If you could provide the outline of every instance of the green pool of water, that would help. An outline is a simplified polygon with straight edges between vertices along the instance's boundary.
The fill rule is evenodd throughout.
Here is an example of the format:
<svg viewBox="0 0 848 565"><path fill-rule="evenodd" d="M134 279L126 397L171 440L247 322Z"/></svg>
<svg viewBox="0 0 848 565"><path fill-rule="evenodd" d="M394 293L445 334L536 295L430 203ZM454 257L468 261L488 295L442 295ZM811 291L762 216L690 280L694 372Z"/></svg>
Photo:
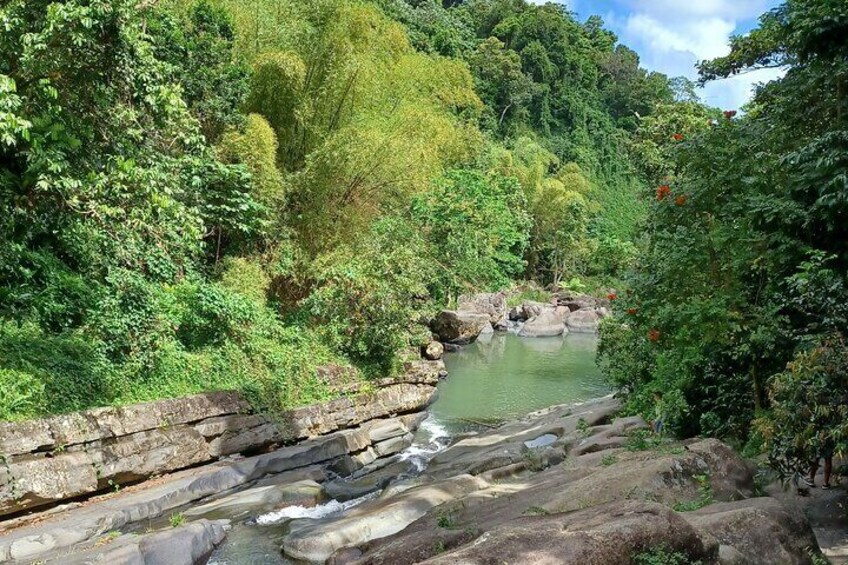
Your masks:
<svg viewBox="0 0 848 565"><path fill-rule="evenodd" d="M449 375L439 386L439 396L431 408L432 415L447 429L463 428L469 424L489 424L523 416L530 412L557 404L579 402L608 394L609 390L595 363L597 338L591 335L572 334L562 338L521 338L511 334L495 334L468 346L457 352L447 353L444 358Z"/></svg>

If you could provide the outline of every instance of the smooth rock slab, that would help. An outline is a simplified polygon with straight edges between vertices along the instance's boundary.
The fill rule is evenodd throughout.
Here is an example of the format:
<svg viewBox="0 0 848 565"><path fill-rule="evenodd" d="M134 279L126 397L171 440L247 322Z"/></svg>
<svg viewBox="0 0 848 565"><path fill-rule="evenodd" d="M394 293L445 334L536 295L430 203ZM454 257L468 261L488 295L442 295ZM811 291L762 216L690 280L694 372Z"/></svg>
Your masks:
<svg viewBox="0 0 848 565"><path fill-rule="evenodd" d="M566 325L569 331L576 333L596 333L599 327L600 317L593 309L582 309L570 313L566 319Z"/></svg>
<svg viewBox="0 0 848 565"><path fill-rule="evenodd" d="M175 528L144 535L129 535L121 536L100 546L72 556L65 556L47 562L65 565L84 565L101 563L111 565L193 565L204 562L212 552L225 538L230 524L226 521L214 521L201 520Z"/></svg>
<svg viewBox="0 0 848 565"><path fill-rule="evenodd" d="M467 475L461 475L444 481L407 490L394 497L367 502L355 508L340 519L314 520L300 520L292 522L290 534L284 539L283 550L290 557L307 561L324 562L337 550L395 534L425 514L429 509L486 487L487 483L481 479Z"/></svg>
<svg viewBox="0 0 848 565"><path fill-rule="evenodd" d="M304 480L289 484L271 485L252 488L229 495L215 501L191 508L185 511L184 515L188 517L227 518L234 518L246 515L256 515L289 506L296 505L310 507L317 505L326 498L323 487L313 480Z"/></svg>
<svg viewBox="0 0 848 565"><path fill-rule="evenodd" d="M497 563L523 563L537 565L585 564L631 565L633 556L643 550L665 545L669 550L684 553L693 561L712 558L718 550L714 543L705 543L696 531L681 516L664 506L648 502L625 502L620 504L606 505L564 515L529 517L515 520L483 534L467 546L422 562L434 565L485 565Z"/></svg>
<svg viewBox="0 0 848 565"><path fill-rule="evenodd" d="M518 333L519 337L554 337L562 335L568 331L560 316L553 308L550 308L529 319Z"/></svg>
<svg viewBox="0 0 848 565"><path fill-rule="evenodd" d="M442 310L432 322L431 328L439 337L440 341L448 343L462 345L471 343L481 334L486 327L491 327L491 322L488 314L466 311L460 311Z"/></svg>

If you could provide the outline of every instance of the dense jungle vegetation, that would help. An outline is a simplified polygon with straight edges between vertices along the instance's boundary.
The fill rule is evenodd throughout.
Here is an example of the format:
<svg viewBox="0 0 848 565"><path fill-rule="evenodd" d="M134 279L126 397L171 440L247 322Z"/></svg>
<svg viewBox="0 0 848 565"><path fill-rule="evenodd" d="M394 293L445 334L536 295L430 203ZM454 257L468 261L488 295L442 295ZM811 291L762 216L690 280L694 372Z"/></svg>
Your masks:
<svg viewBox="0 0 848 565"><path fill-rule="evenodd" d="M603 327L600 357L603 368L634 411L651 412L654 392L662 391L670 423L679 434L715 434L770 447L775 458L803 458L827 441L845 446L848 354L843 337L848 321L848 94L848 7L843 0L792 0L762 17L759 29L732 40L731 55L699 65L703 82L768 65L787 69L784 77L760 88L743 115L700 104L691 83L641 69L638 58L594 17L581 22L559 4L535 5L522 0L66 0L8 0L0 15L0 421L219 389L242 389L260 408L272 411L332 395L314 371L322 363L354 364L362 377L390 373L429 336L418 320L465 292L503 288L520 279L573 289L589 282L619 288L615 317Z"/></svg>
<svg viewBox="0 0 848 565"><path fill-rule="evenodd" d="M474 0L449 6L430 0L175 0L152 2L133 0L9 0L0 9L0 346L0 419L13 419L224 388L243 390L262 408L271 410L324 398L331 393L314 372L317 365L354 363L363 377L391 372L427 335L414 321L467 291L503 288L518 278L553 284L579 276L617 277L635 254L634 233L645 213L643 176L633 164L640 121L678 104L674 82L639 68L639 59L594 17L582 24L559 5L534 6L520 0Z"/></svg>
<svg viewBox="0 0 848 565"><path fill-rule="evenodd" d="M748 440L752 453L767 446L774 464L788 471L799 469L824 450L848 453L848 352L845 341L848 317L848 7L842 0L792 0L761 17L760 26L747 36L734 38L729 56L700 64L700 79L707 81L762 67L785 67L785 76L760 88L742 117L728 111L721 119L680 124L678 140L660 145L660 158L651 171L656 193L650 206L634 271L617 310L617 319L605 327L600 358L608 375L626 393L634 410L648 411L655 391L664 392L663 403L679 435L704 434Z"/></svg>

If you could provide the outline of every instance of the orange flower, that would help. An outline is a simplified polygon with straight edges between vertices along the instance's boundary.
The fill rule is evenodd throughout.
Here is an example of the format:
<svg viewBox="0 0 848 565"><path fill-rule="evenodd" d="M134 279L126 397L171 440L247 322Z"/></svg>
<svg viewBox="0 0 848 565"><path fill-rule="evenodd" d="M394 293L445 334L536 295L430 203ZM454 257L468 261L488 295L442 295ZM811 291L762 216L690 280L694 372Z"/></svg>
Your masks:
<svg viewBox="0 0 848 565"><path fill-rule="evenodd" d="M607 295L607 299L611 301L618 299L617 298L617 294L615 293L610 293Z"/></svg>
<svg viewBox="0 0 848 565"><path fill-rule="evenodd" d="M683 141L684 137L682 134L676 133L672 136L675 141L679 141L677 142Z"/></svg>
<svg viewBox="0 0 848 565"><path fill-rule="evenodd" d="M685 205L687 198L685 195L680 195L676 197L674 202L676 206L680 207L681 206Z"/></svg>
<svg viewBox="0 0 848 565"><path fill-rule="evenodd" d="M661 185L657 190L656 196L658 201L661 201L671 194L671 190L669 185Z"/></svg>
<svg viewBox="0 0 848 565"><path fill-rule="evenodd" d="M661 335L659 330L655 328L650 330L649 329L648 336L649 340L655 343L659 341Z"/></svg>
<svg viewBox="0 0 848 565"><path fill-rule="evenodd" d="M628 315L635 315L638 313L638 309L636 308L628 308L626 312L627 312Z"/></svg>

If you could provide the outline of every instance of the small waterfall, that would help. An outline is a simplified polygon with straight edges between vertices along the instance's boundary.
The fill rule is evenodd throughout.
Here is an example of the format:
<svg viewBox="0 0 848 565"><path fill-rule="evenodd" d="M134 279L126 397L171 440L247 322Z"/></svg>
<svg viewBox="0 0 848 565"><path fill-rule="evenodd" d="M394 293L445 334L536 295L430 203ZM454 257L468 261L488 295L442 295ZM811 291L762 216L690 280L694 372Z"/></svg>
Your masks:
<svg viewBox="0 0 848 565"><path fill-rule="evenodd" d="M450 435L447 429L430 413L420 426L413 444L400 454L400 460L409 461L415 466L416 473L423 472L432 457L447 448L450 444Z"/></svg>

